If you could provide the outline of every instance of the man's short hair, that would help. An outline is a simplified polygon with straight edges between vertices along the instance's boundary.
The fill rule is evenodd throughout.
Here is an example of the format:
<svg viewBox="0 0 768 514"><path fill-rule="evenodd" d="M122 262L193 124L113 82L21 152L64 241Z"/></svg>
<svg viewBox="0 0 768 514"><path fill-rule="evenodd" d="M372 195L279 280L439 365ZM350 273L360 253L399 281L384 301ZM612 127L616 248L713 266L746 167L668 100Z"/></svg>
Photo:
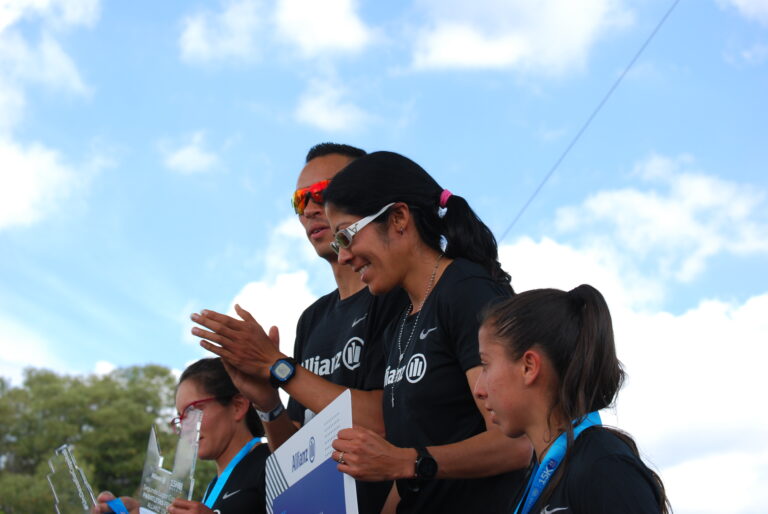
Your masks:
<svg viewBox="0 0 768 514"><path fill-rule="evenodd" d="M331 154L339 154L355 159L366 155L367 151L348 145L328 142L324 142L316 145L311 148L307 154L306 159L306 163L316 158Z"/></svg>

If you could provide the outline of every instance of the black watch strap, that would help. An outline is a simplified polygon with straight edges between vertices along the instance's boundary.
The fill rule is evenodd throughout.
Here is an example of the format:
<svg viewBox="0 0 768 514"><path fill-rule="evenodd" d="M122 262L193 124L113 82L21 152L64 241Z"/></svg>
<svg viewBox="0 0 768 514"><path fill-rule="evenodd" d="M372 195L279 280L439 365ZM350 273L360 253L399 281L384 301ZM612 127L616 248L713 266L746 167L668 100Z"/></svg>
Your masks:
<svg viewBox="0 0 768 514"><path fill-rule="evenodd" d="M437 473L438 467L437 462L425 447L416 447L415 449L418 455L415 464L415 478L421 480L427 480L434 479Z"/></svg>

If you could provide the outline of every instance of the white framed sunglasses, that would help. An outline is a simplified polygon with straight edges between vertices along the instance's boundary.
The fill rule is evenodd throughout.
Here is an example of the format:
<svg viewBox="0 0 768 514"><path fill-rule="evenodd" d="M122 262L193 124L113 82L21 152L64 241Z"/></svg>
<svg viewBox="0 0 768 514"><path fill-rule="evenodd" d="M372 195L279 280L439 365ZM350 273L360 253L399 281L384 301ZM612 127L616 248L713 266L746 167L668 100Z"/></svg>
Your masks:
<svg viewBox="0 0 768 514"><path fill-rule="evenodd" d="M362 229L384 213L388 209L397 203L393 202L386 205L376 213L363 218L334 234L334 239L329 245L338 256L341 248L348 248L352 243L354 236Z"/></svg>

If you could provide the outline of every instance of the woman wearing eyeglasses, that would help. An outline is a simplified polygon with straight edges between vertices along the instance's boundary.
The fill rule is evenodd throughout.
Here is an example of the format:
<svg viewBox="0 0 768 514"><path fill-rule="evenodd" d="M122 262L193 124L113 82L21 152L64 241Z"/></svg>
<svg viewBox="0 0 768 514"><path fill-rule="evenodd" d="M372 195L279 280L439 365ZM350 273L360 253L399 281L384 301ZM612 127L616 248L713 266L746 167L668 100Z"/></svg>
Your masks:
<svg viewBox="0 0 768 514"><path fill-rule="evenodd" d="M628 434L602 426L598 411L612 404L625 377L616 355L610 313L602 295L590 285L582 285L568 292L552 289L531 290L492 306L485 314L479 335L482 371L474 391L504 433L510 436L527 435L536 450L528 485L516 500L515 514L561 511L574 514L627 513L667 513L670 509L661 479L642 462L635 443Z"/></svg>
<svg viewBox="0 0 768 514"><path fill-rule="evenodd" d="M208 486L202 495L202 502L176 499L168 509L169 514L247 514L266 511L265 492L265 463L269 453L268 445L261 443L263 429L257 414L251 404L235 387L220 358L206 358L193 363L181 375L176 393L176 408L179 415L170 422L176 428L192 407L203 411L198 448L198 458L202 460L214 460L217 466L217 476ZM101 493L98 497L100 512L120 512L120 504L107 505L115 497L109 493ZM138 514L138 501L132 498L125 497L121 499L126 511Z"/></svg>
<svg viewBox="0 0 768 514"><path fill-rule="evenodd" d="M506 512L523 477L521 471L530 462L531 448L527 440L506 438L491 422L488 413L477 404L471 391L481 371L477 335L480 310L492 300L513 295L509 276L498 263L496 240L463 198L445 190L414 161L392 152L377 152L356 160L335 176L325 193L327 218L336 234L332 246L340 262L354 268L373 294L381 294L402 286L411 303L388 327L384 339L386 359L383 406L386 440L371 430L360 428L342 430L333 445L340 470L362 480L397 479L398 513Z"/></svg>

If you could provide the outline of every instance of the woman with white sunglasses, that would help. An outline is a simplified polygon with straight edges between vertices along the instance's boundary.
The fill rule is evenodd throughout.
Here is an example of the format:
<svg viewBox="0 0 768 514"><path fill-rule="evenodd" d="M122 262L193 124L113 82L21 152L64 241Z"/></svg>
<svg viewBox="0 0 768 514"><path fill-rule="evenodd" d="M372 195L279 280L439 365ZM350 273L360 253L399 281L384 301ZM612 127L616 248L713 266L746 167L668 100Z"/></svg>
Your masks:
<svg viewBox="0 0 768 514"><path fill-rule="evenodd" d="M496 240L463 198L444 189L414 161L393 152L377 152L356 160L335 176L325 194L327 218L336 234L332 246L341 263L351 266L373 294L381 294L401 286L409 295L410 305L389 325L384 338L386 361L383 405L386 439L365 428L342 429L333 445L340 470L362 480L396 480L399 497L397 512L506 512L522 479L522 473L509 473L527 467L531 454L530 444L524 439L506 439L472 397L472 389L480 372L477 332L480 312L489 301L513 295L509 277L498 262Z"/></svg>

